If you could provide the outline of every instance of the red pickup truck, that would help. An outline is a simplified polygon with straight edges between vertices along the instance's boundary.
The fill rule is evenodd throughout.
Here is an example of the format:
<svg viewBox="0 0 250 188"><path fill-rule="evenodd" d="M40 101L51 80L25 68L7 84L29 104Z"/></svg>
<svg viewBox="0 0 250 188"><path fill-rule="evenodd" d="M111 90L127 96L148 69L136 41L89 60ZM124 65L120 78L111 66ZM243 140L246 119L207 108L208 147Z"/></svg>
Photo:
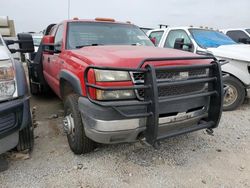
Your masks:
<svg viewBox="0 0 250 188"><path fill-rule="evenodd" d="M70 147L74 153L78 154L90 152L94 149L97 143L103 143L108 144L135 141L140 138L144 138L150 144L158 147L159 140L189 132L206 129L211 132L213 128L217 127L221 116L222 108L223 89L221 69L220 63L215 58L195 55L191 53L170 49L156 48L140 28L130 23L123 23L110 19L98 18L94 20L82 20L76 19L64 21L56 25L50 25L47 29L37 54L33 62L29 62L29 71L32 94L38 94L48 90L48 85L64 102L65 117L63 123Z"/></svg>

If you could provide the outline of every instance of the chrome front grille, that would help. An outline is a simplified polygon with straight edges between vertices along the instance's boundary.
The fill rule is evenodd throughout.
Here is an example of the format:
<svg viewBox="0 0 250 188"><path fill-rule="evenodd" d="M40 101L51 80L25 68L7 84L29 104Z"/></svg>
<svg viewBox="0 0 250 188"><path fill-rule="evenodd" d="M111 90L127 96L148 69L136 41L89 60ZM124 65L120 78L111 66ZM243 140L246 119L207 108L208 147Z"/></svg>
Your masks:
<svg viewBox="0 0 250 188"><path fill-rule="evenodd" d="M171 82L181 80L187 80L199 78L204 77L208 77L208 69L195 69L197 70L183 71L185 72L177 71L157 71L156 73L157 81L159 81L163 80L169 82ZM205 85L204 83L194 83L196 84L182 85L177 85L161 87L158 88L158 96L161 97L168 96L185 94L194 92L198 92L204 89ZM137 85L139 85L144 83L145 73L138 73L134 72L133 74L132 72L133 82ZM136 90L136 92L138 99L143 99L144 97L144 89L140 89Z"/></svg>

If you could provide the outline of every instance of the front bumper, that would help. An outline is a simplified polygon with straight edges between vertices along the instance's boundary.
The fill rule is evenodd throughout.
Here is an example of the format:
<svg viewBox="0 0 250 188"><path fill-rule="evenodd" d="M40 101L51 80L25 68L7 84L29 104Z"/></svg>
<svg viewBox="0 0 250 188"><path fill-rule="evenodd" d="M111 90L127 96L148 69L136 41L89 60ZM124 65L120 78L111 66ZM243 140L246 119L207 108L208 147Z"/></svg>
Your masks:
<svg viewBox="0 0 250 188"><path fill-rule="evenodd" d="M85 131L86 136L98 143L104 143L108 144L113 143L129 142L133 142L137 140L139 136L143 135L145 130L146 130L147 118L139 118L125 119L121 115L111 108L101 107L90 102L87 98L81 97L78 103L84 125ZM198 109L191 112L185 113L179 113L176 115L168 115L164 117L159 118L159 122L158 137L170 137L181 134L205 128L210 128L215 125L212 123L205 123L201 120L208 118L207 107L208 109L206 98L197 99L190 101L179 101L179 104L181 104L181 109L178 104L167 105L170 109L175 110L179 109L181 112L184 107L188 111L191 109ZM141 113L146 112L146 108L136 107L128 107L120 109L125 113ZM167 106L164 103L163 106Z"/></svg>
<svg viewBox="0 0 250 188"><path fill-rule="evenodd" d="M29 97L27 96L25 97L16 99L0 103L0 153L4 152L15 147L17 145L18 139L18 132L27 126L30 120L30 115L31 117L30 110Z"/></svg>

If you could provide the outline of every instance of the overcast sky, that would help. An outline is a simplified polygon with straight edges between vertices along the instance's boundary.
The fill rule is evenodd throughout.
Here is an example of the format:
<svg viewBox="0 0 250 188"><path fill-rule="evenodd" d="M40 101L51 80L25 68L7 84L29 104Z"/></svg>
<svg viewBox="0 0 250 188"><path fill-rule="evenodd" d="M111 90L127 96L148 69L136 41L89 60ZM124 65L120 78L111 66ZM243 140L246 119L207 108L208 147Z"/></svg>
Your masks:
<svg viewBox="0 0 250 188"><path fill-rule="evenodd" d="M157 27L158 23L167 24L173 26L183 26L188 25L201 26L206 26L216 28L239 27L250 27L250 0L169 0L70 0L70 18L76 17L83 18L110 17L120 21L130 21L137 25L145 27ZM57 23L68 18L68 0L1 0L0 5L0 16L9 16L10 19L14 19L17 32L34 31L41 31L48 25L51 23Z"/></svg>

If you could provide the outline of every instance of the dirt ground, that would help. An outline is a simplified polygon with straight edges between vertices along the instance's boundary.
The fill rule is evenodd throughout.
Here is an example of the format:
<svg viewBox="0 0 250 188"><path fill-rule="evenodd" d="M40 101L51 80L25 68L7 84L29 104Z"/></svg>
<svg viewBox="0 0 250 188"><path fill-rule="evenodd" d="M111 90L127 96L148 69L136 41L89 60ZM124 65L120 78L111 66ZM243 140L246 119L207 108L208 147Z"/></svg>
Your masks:
<svg viewBox="0 0 250 188"><path fill-rule="evenodd" d="M0 187L226 187L250 187L250 102L246 102L242 107L235 111L229 112L224 112L220 125L215 131L214 136L207 135L204 131L200 131L165 140L161 144L161 148L157 150L140 142L129 144L109 145L101 146L90 154L78 156L73 154L68 146L67 139L63 132L62 125L63 106L61 101L55 96L47 97L32 97L31 105L37 107L36 114L36 118L38 122L38 126L35 130L35 147L29 158L30 159L13 157L14 153L10 152L5 154L10 163L10 169L0 174ZM57 114L59 117L55 118Z"/></svg>

